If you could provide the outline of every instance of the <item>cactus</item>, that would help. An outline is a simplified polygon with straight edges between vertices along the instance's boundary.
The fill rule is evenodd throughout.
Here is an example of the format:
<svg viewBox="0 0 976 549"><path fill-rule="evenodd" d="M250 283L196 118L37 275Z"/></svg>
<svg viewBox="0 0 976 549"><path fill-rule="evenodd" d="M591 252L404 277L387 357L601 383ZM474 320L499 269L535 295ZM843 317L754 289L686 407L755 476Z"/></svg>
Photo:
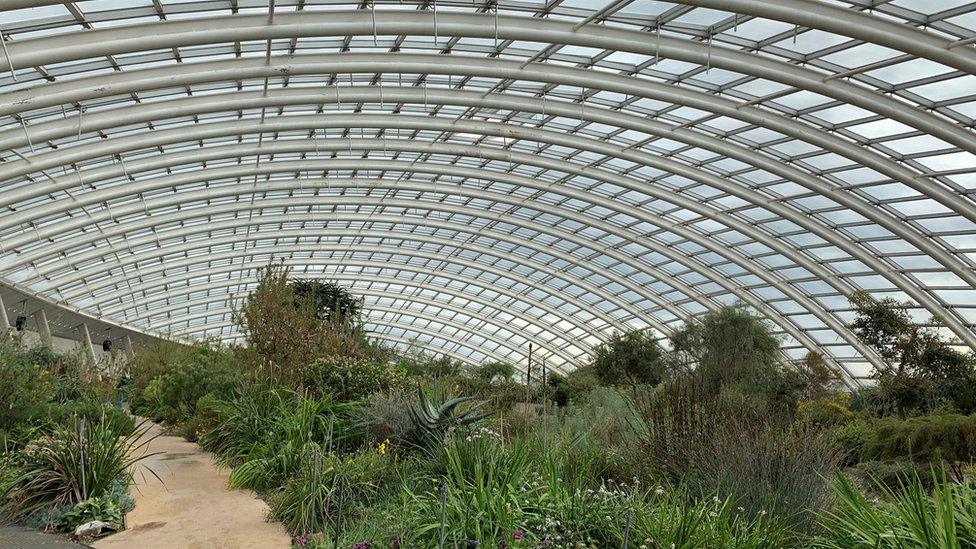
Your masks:
<svg viewBox="0 0 976 549"><path fill-rule="evenodd" d="M410 416L414 425L415 437L415 445L425 451L430 451L442 443L452 431L460 427L468 427L490 416L490 413L478 414L484 403L478 403L462 413L455 414L457 407L463 403L473 401L472 397L459 396L448 400L439 406L435 406L427 397L422 389L418 389L418 404L410 409Z"/></svg>

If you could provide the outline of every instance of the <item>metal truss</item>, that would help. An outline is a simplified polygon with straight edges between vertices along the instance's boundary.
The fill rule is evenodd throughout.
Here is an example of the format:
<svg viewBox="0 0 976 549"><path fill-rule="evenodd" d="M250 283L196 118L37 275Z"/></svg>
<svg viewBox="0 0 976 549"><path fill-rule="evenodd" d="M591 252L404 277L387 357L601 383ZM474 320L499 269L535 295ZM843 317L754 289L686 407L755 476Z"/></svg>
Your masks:
<svg viewBox="0 0 976 549"><path fill-rule="evenodd" d="M892 3L732 0L532 2L348 3L338 0L213 0L186 2L8 0L0 8L0 170L0 283L140 335L237 338L229 305L253 288L255 272L273 258L283 260L301 277L341 280L366 298L370 336L401 346L415 341L461 361L508 360L524 366L529 342L551 367L565 371L586 362L588 348L616 330L645 327L665 336L695 314L742 301L764 315L781 331L788 360L819 350L854 384L881 360L849 331L849 293L860 289L911 301L918 320L933 319L962 346L976 349L976 135L976 41L971 30L976 2L938 11L922 0Z"/></svg>

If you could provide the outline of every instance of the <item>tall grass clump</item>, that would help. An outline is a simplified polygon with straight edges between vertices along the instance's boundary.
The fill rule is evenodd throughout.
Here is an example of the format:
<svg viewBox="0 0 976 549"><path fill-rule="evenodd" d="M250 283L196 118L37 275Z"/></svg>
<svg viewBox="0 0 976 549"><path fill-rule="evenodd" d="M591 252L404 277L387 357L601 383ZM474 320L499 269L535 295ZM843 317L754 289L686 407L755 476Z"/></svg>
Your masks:
<svg viewBox="0 0 976 549"><path fill-rule="evenodd" d="M926 492L919 478L904 483L896 490L879 483L877 487L881 494L880 501L871 501L842 474L838 472L832 485L839 502L834 510L823 514L822 521L828 535L816 540L816 546L825 549L904 549L911 548L934 549L960 549L976 547L976 487L971 480L955 483L948 481L943 473L937 476L931 492Z"/></svg>
<svg viewBox="0 0 976 549"><path fill-rule="evenodd" d="M76 419L70 427L58 426L46 436L31 442L22 453L23 462L19 468L20 474L10 482L9 497L5 506L7 513L15 517L24 517L49 506L77 503L109 493L113 488L113 484L121 480L127 486L131 478L131 467L151 455L144 450L153 437L146 437L146 427L139 427L128 437L120 437L103 417L94 422L83 418Z"/></svg>

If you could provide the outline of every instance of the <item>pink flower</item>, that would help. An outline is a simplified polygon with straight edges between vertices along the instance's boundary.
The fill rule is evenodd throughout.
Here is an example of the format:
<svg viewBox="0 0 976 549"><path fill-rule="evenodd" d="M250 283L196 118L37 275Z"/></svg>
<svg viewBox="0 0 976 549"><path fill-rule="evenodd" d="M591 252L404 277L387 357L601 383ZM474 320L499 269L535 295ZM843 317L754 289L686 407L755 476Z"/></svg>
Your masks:
<svg viewBox="0 0 976 549"><path fill-rule="evenodd" d="M518 529L514 532L513 537L513 539L517 541L523 539L524 535L523 531L519 529Z"/></svg>

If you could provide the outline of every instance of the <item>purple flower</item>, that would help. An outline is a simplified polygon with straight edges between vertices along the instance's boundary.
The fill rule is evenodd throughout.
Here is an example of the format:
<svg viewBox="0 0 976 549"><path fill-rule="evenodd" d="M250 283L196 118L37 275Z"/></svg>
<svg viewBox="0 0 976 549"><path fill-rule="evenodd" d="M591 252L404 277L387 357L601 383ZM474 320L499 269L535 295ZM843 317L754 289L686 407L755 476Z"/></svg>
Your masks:
<svg viewBox="0 0 976 549"><path fill-rule="evenodd" d="M466 545L466 549L475 549L478 547L479 543L477 540L469 539L465 541Z"/></svg>
<svg viewBox="0 0 976 549"><path fill-rule="evenodd" d="M517 541L523 539L524 535L523 531L519 529L516 529L513 535L513 539Z"/></svg>
<svg viewBox="0 0 976 549"><path fill-rule="evenodd" d="M369 542L358 542L353 545L353 549L370 549L371 545Z"/></svg>
<svg viewBox="0 0 976 549"><path fill-rule="evenodd" d="M305 534L301 534L293 538L293 542L296 546L301 547L305 547L309 540L309 536L306 532Z"/></svg>

